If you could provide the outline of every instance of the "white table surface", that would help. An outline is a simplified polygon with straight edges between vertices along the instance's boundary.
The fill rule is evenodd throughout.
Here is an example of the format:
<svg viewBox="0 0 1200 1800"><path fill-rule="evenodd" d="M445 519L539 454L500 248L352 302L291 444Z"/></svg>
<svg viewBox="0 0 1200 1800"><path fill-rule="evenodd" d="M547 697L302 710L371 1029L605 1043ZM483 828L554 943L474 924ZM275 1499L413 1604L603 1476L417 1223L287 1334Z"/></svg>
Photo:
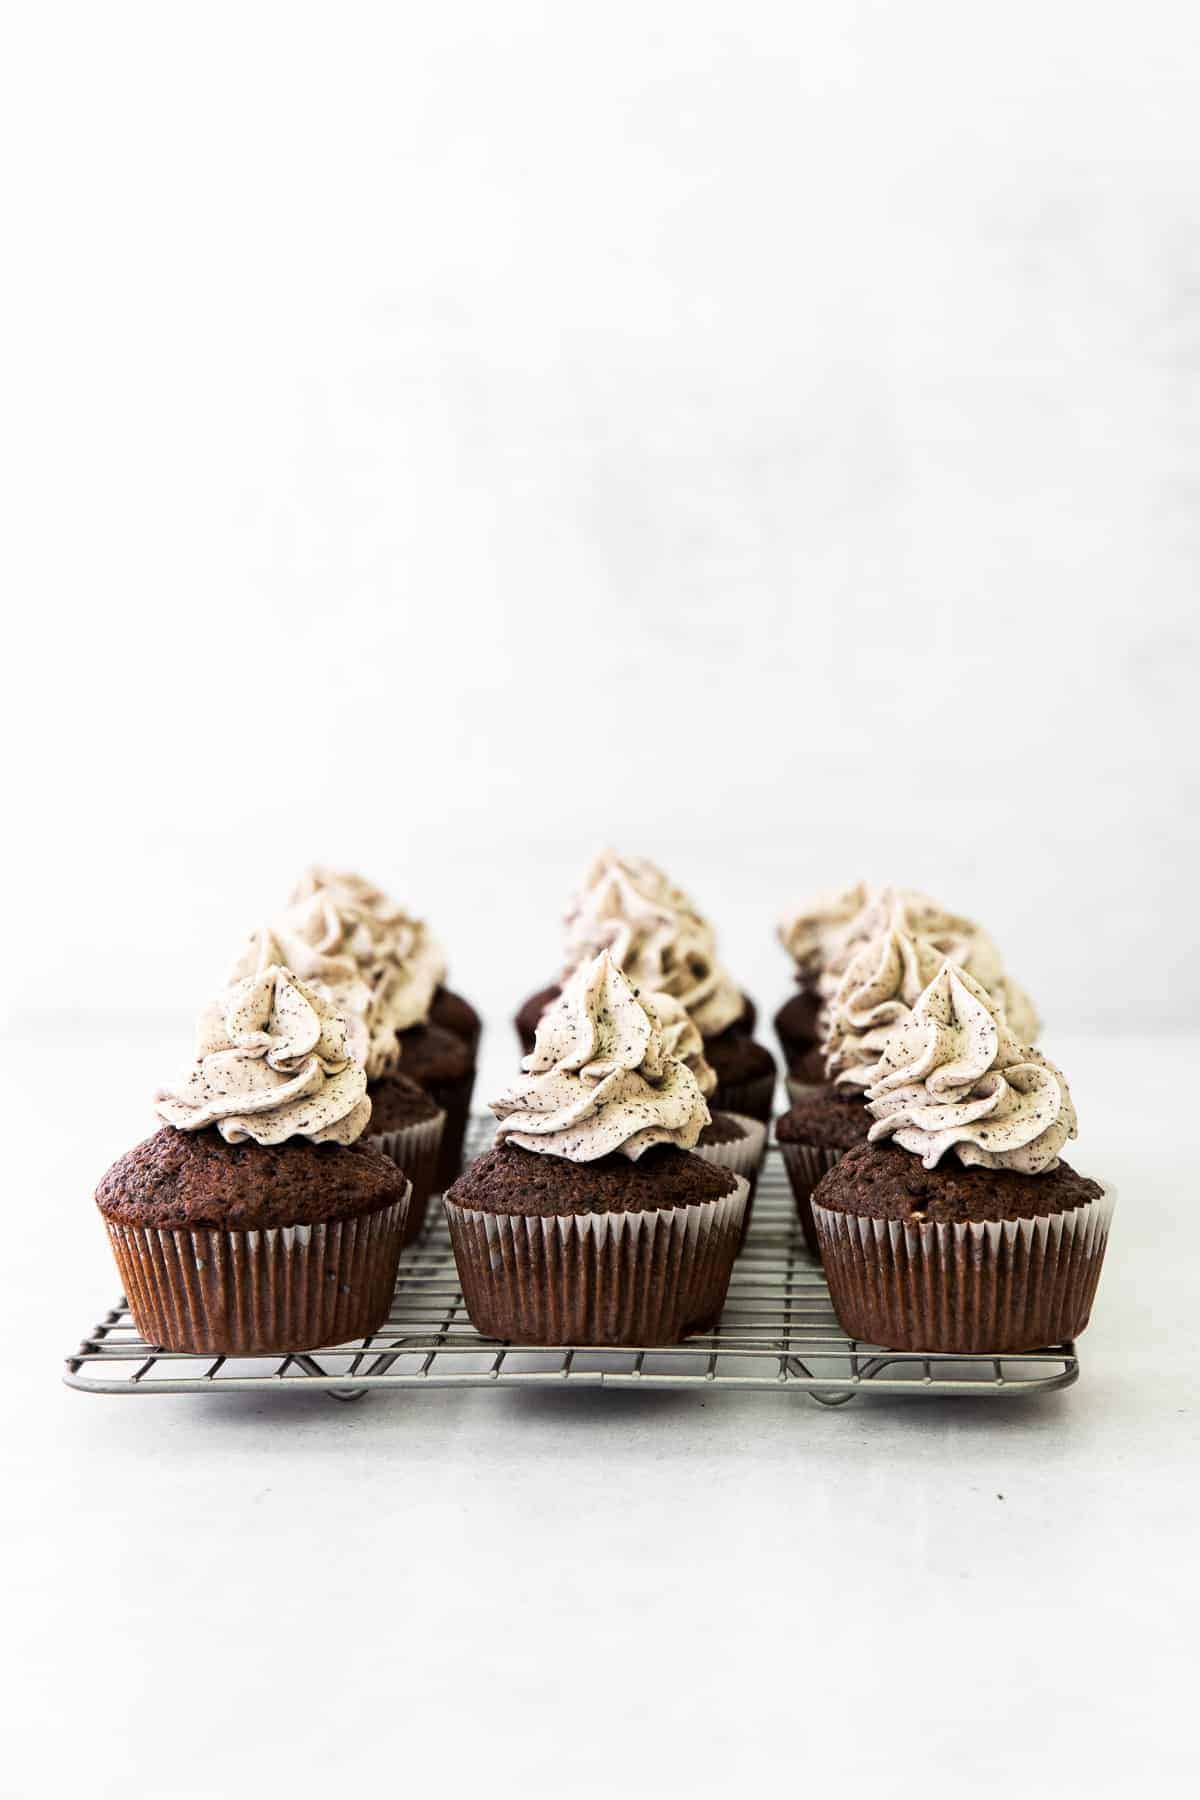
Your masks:
<svg viewBox="0 0 1200 1800"><path fill-rule="evenodd" d="M1195 1772L1198 1179L1185 1134L1200 1085L1200 1044L1191 1039L1046 1041L1071 1076L1083 1127L1074 1163L1120 1190L1109 1260L1075 1388L1031 1401L862 1399L829 1412L800 1397L497 1391L377 1395L347 1407L318 1394L143 1399L84 1396L60 1385L61 1361L119 1290L88 1194L108 1161L143 1133L143 1097L171 1067L146 1021L90 1028L64 1027L9 1043L6 1247L9 1477L0 1494L10 1597L3 1643L12 1720L0 1759L0 1791L106 1800L234 1800L243 1795L500 1795L798 1793L1109 1795L1137 1785L1174 1795ZM503 1026L488 1049L488 1076L509 1060Z"/></svg>

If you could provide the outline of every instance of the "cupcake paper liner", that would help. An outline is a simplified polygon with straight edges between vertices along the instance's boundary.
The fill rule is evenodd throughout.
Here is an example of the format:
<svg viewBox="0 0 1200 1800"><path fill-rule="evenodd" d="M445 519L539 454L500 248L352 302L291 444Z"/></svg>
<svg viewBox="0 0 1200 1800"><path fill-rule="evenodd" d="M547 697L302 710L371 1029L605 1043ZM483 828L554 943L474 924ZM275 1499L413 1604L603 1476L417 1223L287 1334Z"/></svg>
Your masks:
<svg viewBox="0 0 1200 1800"><path fill-rule="evenodd" d="M494 1214L444 1202L465 1305L475 1327L486 1337L521 1343L638 1346L676 1343L690 1332L710 1329L720 1313L739 1242L749 1186L739 1175L733 1192L718 1199L657 1211L607 1212L562 1216Z"/></svg>
<svg viewBox="0 0 1200 1800"><path fill-rule="evenodd" d="M786 1080L786 1088L791 1106L815 1093L822 1092L828 1087L828 1083L813 1083L798 1077L787 1075Z"/></svg>
<svg viewBox="0 0 1200 1800"><path fill-rule="evenodd" d="M411 1181L412 1192L403 1241L407 1245L419 1235L424 1226L429 1198L435 1187L439 1152L446 1120L445 1111L439 1111L435 1118L417 1122L396 1130L369 1135L366 1141L389 1157Z"/></svg>
<svg viewBox="0 0 1200 1800"><path fill-rule="evenodd" d="M814 1220L811 1196L818 1182L845 1154L843 1149L780 1141L779 1146L791 1186L806 1245L814 1256L820 1257L821 1251Z"/></svg>
<svg viewBox="0 0 1200 1800"><path fill-rule="evenodd" d="M766 1124L770 1124L775 1094L776 1076L774 1071L747 1082L737 1083L720 1083L710 1099L710 1108L751 1118Z"/></svg>
<svg viewBox="0 0 1200 1800"><path fill-rule="evenodd" d="M147 1343L174 1351L234 1355L284 1352L337 1344L367 1335L383 1322L389 1310L411 1194L409 1183L402 1198L374 1211L346 1219L257 1230L171 1229L132 1226L106 1220L110 1241L137 1328Z"/></svg>
<svg viewBox="0 0 1200 1800"><path fill-rule="evenodd" d="M730 1170L748 1181L748 1194L739 1248L744 1246L751 1222L759 1170L766 1144L767 1127L762 1121L743 1115L726 1113L743 1128L744 1136L738 1140L706 1146L698 1144L689 1152L707 1162Z"/></svg>
<svg viewBox="0 0 1200 1800"><path fill-rule="evenodd" d="M812 1207L833 1306L846 1333L859 1341L888 1348L936 1353L1011 1353L1061 1343L1077 1336L1087 1326L1108 1237L1116 1193L1107 1186L1101 1198L1057 1215L1001 1222L913 1223L854 1215L822 1207L817 1198Z"/></svg>

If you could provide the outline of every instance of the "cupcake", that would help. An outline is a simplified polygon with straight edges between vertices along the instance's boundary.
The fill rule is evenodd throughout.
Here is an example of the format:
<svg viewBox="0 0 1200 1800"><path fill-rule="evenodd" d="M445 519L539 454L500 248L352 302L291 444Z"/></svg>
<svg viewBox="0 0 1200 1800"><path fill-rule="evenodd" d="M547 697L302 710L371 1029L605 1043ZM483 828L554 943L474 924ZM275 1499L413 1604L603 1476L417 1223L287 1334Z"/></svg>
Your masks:
<svg viewBox="0 0 1200 1800"><path fill-rule="evenodd" d="M432 1015L437 994L442 991L445 957L426 929L359 876L314 868L302 879L278 928L289 948L293 933L326 955L351 957L372 993L372 1041L378 1056L377 1079L399 1067L405 1077L417 1083L445 1115L434 1177L434 1188L441 1191L459 1172L476 1070L477 1030L469 1037L435 1022ZM441 1010L455 1013L466 1023L465 1003L451 994Z"/></svg>
<svg viewBox="0 0 1200 1800"><path fill-rule="evenodd" d="M514 1020L524 1054L530 1053L539 1017L556 998L571 971L607 947L637 983L659 955L659 946L673 966L660 970L658 989L682 998L685 985L691 994L685 1002L706 1036L729 1029L752 1033L757 1015L753 1002L737 990L716 961L714 933L688 896L647 858L625 857L608 848L594 858L581 887L568 904L564 920L564 973L562 981L537 990L521 1006Z"/></svg>
<svg viewBox="0 0 1200 1800"><path fill-rule="evenodd" d="M95 1193L136 1324L146 1342L176 1351L230 1355L283 1352L346 1342L374 1332L388 1313L409 1204L410 1184L391 1160L361 1139L371 1113L364 1062L365 1033L359 1020L338 1013L329 999L281 966L271 966L237 982L203 1013L198 1028L195 1060L179 1085L156 1096L163 1127L110 1167Z"/></svg>
<svg viewBox="0 0 1200 1800"><path fill-rule="evenodd" d="M397 1030L413 1011L404 967L392 964L380 940L347 909L325 898L318 905L307 901L277 925L254 933L231 971L231 982L262 973L274 965L285 966L329 1000L338 1011L362 1022L367 1093L372 1109L365 1140L391 1158L411 1181L413 1189L405 1240L416 1238L424 1224L429 1198L442 1185L438 1179L439 1156L448 1114L408 1073L400 1073L401 1042Z"/></svg>
<svg viewBox="0 0 1200 1800"><path fill-rule="evenodd" d="M724 1111L715 1111L703 1129L692 1153L746 1178L749 1190L741 1240L743 1245L749 1229L759 1173L766 1142L767 1128L759 1119ZM703 1038L681 1002L666 994L638 996L659 1025L667 1054L678 1058L690 1070L703 1096L709 1100L717 1089L717 1075L707 1060Z"/></svg>
<svg viewBox="0 0 1200 1800"><path fill-rule="evenodd" d="M540 1025L524 1076L492 1107L500 1121L494 1148L476 1160L444 1198L465 1305L475 1326L488 1337L528 1343L646 1346L671 1343L712 1326L720 1312L740 1237L747 1196L746 1180L691 1153L710 1115L693 1073L666 1049L662 1028L606 951L578 969Z"/></svg>
<svg viewBox="0 0 1200 1800"><path fill-rule="evenodd" d="M945 962L905 1019L886 1036L865 1095L873 1120L866 1143L847 1151L812 1193L812 1210L833 1304L842 1327L855 1339L888 1348L936 1353L1013 1353L1071 1340L1087 1325L1108 1236L1114 1194L1060 1160L1060 1152L1077 1131L1075 1112L1063 1073L1035 1049L1019 1043L995 999L963 968Z"/></svg>
<svg viewBox="0 0 1200 1800"><path fill-rule="evenodd" d="M717 959L715 935L687 895L646 859L624 858L606 850L596 859L565 917L564 949L568 973L606 949L641 993L665 993L681 1002L706 1041L706 1054L719 1079L714 1101L720 1108L768 1121L776 1082L771 1054L747 1035L756 1012ZM527 1000L517 1015L517 1028L524 1047L549 989Z"/></svg>

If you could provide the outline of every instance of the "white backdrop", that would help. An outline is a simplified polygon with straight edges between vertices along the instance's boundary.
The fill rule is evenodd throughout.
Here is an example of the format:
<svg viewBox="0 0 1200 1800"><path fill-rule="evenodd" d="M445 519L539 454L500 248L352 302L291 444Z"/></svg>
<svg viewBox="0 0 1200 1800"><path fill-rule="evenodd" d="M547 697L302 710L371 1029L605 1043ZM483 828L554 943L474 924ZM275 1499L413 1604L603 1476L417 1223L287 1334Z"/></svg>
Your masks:
<svg viewBox="0 0 1200 1800"><path fill-rule="evenodd" d="M498 1017L554 968L558 908L594 845L608 839L660 859L715 917L734 971L769 1005L788 985L771 923L790 896L862 875L920 884L985 920L1056 1031L1190 1023L1200 1000L1194 938L1200 348L1196 9L1060 7L681 5L536 6L32 6L12 21L3 112L14 283L5 284L13 609L24 662L6 694L13 814L29 850L5 904L33 910L36 953L5 968L13 1012L162 1013L173 1046L234 945L312 857L358 864L435 922L459 985Z"/></svg>

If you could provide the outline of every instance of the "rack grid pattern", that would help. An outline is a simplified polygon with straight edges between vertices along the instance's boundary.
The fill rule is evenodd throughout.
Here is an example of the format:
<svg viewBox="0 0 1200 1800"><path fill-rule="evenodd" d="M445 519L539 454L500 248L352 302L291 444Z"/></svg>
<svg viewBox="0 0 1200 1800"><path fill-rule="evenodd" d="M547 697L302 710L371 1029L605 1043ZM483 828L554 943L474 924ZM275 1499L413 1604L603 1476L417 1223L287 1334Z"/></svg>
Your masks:
<svg viewBox="0 0 1200 1800"><path fill-rule="evenodd" d="M715 1330L677 1346L624 1349L512 1345L481 1338L466 1316L445 1222L439 1206L419 1241L403 1253L389 1318L369 1339L327 1349L236 1359L165 1351L141 1340L123 1298L95 1325L66 1364L66 1384L86 1392L112 1394L245 1393L316 1388L346 1401L383 1389L602 1387L793 1392L827 1405L841 1405L859 1394L1013 1396L1063 1389L1078 1378L1078 1360L1071 1342L1013 1356L941 1356L883 1350L848 1338L837 1323L821 1268L804 1246L780 1153L772 1146L763 1165L748 1242L735 1268L724 1310ZM490 1139L491 1120L473 1119L467 1153L480 1151Z"/></svg>

